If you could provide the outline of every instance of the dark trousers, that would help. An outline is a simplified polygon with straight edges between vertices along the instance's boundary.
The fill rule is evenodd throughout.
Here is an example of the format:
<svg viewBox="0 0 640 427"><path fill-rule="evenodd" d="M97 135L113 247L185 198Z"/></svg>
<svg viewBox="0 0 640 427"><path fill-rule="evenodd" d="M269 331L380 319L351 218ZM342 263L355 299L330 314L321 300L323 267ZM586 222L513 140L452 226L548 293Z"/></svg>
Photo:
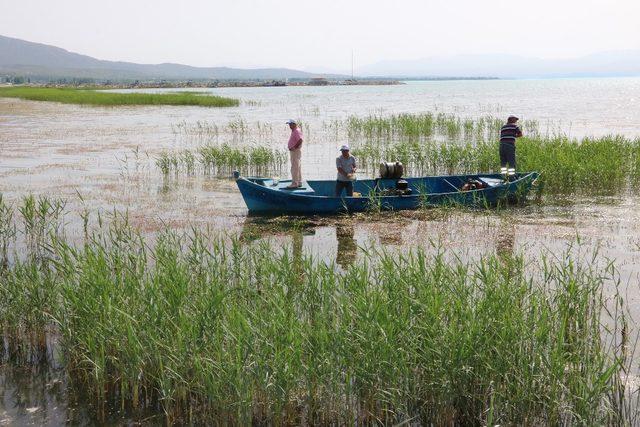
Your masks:
<svg viewBox="0 0 640 427"><path fill-rule="evenodd" d="M516 167L516 151L515 144L507 143L500 143L499 147L499 151L501 167L509 167L515 169Z"/></svg>
<svg viewBox="0 0 640 427"><path fill-rule="evenodd" d="M347 196L352 197L353 195L353 182L351 181L338 181L340 180L336 181L336 187L335 194L336 192L336 197L340 197L343 189L346 189Z"/></svg>

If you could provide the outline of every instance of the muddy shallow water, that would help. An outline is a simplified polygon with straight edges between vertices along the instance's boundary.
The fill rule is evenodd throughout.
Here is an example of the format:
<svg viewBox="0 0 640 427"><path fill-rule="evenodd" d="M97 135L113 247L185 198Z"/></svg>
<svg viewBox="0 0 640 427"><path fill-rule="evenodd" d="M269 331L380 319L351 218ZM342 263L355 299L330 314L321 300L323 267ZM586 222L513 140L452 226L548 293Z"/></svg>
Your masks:
<svg viewBox="0 0 640 427"><path fill-rule="evenodd" d="M157 107L96 108L0 99L0 193L12 203L31 193L66 199L69 214L64 218L70 230L80 230L79 212L85 209L96 211L127 210L132 223L150 235L164 226L185 230L194 223L237 236L248 242L270 240L276 247L283 246L307 253L345 270L362 256L362 250L372 247L401 252L415 246L431 250L438 246L470 260L488 253L518 253L533 261L543 253L560 254L572 244L585 253L597 251L605 258L614 260L625 288L631 317L640 320L640 224L640 198L626 193L607 196L544 197L542 201L499 211L404 212L322 218L263 219L247 216L243 202L231 178L200 174L163 177L153 161L160 151L193 148L209 139L236 144L258 143L283 147L289 132L283 121L290 117L303 120L306 139L303 155L303 175L308 178L334 178L333 162L338 144L350 141L346 135L333 133L325 123L354 114L442 111L472 117L486 115L503 116L512 112L539 121L544 132L564 131L572 136L622 134L633 137L640 136L640 79L581 79L540 81L431 82L388 87L270 88L217 89L213 92L243 100L239 108ZM0 368L0 424L89 424L91 408L68 393L63 371L50 367L44 371ZM180 124L192 125L200 121L216 125L220 131L195 135L180 132ZM243 132L231 131L226 125L241 122L249 126Z"/></svg>

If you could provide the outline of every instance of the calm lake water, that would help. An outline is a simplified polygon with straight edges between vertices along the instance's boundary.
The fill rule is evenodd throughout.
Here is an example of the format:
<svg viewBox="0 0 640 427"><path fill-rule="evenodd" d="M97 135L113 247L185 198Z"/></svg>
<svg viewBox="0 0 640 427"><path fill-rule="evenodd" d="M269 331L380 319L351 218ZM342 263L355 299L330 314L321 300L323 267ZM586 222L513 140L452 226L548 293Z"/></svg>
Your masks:
<svg viewBox="0 0 640 427"><path fill-rule="evenodd" d="M270 239L277 246L286 245L346 268L361 256L360 247L381 246L393 251L436 244L471 259L486 253L504 252L521 253L533 260L545 252L560 253L578 240L583 252L597 251L616 262L624 285L628 290L627 300L633 318L640 319L638 276L640 269L640 198L630 194L593 197L559 198L547 197L543 202L500 212L456 212L428 217L391 213L375 219L364 217L355 218L308 219L293 230L248 217L242 200L231 179L199 175L164 178L153 162L160 151L193 148L208 141L241 145L254 143L284 148L289 132L284 120L295 117L304 123L303 177L333 179L336 147L350 139L345 132L336 132L327 124L354 115L441 112L476 118L488 115L503 118L513 113L524 119L538 121L542 133L559 133L574 137L620 134L640 138L640 78L415 82L394 86L281 87L210 89L211 93L241 99L242 105L236 108L164 107L89 107L0 99L0 193L13 202L30 193L65 198L70 213L66 221L71 231L81 223L76 213L87 207L94 211L128 210L132 222L151 235L163 225L185 230L190 224L205 225L242 237L248 241ZM87 410L75 408L60 390L64 375L54 370L54 378L10 372L0 369L0 425L13 422L56 425ZM215 135L180 132L181 126L193 126L200 121L220 129ZM230 132L228 123L244 123L243 132Z"/></svg>

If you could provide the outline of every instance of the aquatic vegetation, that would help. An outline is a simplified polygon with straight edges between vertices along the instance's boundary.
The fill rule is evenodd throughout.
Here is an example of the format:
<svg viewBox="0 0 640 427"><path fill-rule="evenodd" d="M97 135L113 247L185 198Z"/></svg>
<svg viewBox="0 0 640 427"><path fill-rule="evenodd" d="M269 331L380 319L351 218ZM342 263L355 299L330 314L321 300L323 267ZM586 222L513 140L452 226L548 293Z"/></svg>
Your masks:
<svg viewBox="0 0 640 427"><path fill-rule="evenodd" d="M640 146L640 140L630 140L620 136L609 136L600 138L585 138L581 140L570 140L566 138L559 138L536 140L529 139L518 145L519 167L523 170L540 170L544 175L543 184L552 191L565 192L586 192L624 189L628 186L637 188L639 176L635 173L639 157L635 156Z"/></svg>
<svg viewBox="0 0 640 427"><path fill-rule="evenodd" d="M383 208L383 200L381 192L374 188L368 193L368 197L366 203L366 212L370 214L378 214L382 212Z"/></svg>
<svg viewBox="0 0 640 427"><path fill-rule="evenodd" d="M497 143L460 144L429 141L422 142L415 140L414 141L387 143L368 142L355 144L352 149L353 154L358 158L359 166L374 171L382 160L400 161L406 166L409 174L416 176L420 175L437 174L471 173L477 171L488 171L496 169L497 153Z"/></svg>
<svg viewBox="0 0 640 427"><path fill-rule="evenodd" d="M239 100L193 92L159 93L123 93L84 89L37 87L20 86L18 87L0 87L0 97L9 97L37 101L46 101L73 104L103 106L142 105L172 105L176 106L187 105L209 107L231 107L239 105Z"/></svg>
<svg viewBox="0 0 640 427"><path fill-rule="evenodd" d="M243 119L238 117L229 121L228 123L219 125L213 122L205 121L188 122L182 121L171 125L172 131L174 135L188 142L201 144L205 143L208 144L217 143L221 135L225 135L227 140L245 142L247 137L251 138L252 143L258 140L270 142L273 136L273 128L270 123L260 122L250 123Z"/></svg>
<svg viewBox="0 0 640 427"><path fill-rule="evenodd" d="M329 124L328 128L346 129L350 140L364 138L371 140L401 138L410 140L421 139L479 141L497 139L501 127L504 123L502 119L489 116L475 119L459 117L453 114L427 112L420 114L393 114L388 116L378 115L372 115L364 117L352 116L343 121L335 121ZM523 129L530 136L539 134L538 122L524 120L520 124Z"/></svg>
<svg viewBox="0 0 640 427"><path fill-rule="evenodd" d="M541 171L540 183L545 190L554 193L585 193L619 191L631 187L636 188L640 182L639 166L640 140L630 140L621 136L609 136L598 138L570 139L565 137L521 138L517 144L517 158L519 171ZM401 142L383 143L372 141L353 144L352 152L358 159L360 165L375 174L380 161L399 161L407 166L408 173L412 175L481 173L498 171L499 166L498 149L498 141L456 142L426 141L410 140Z"/></svg>
<svg viewBox="0 0 640 427"><path fill-rule="evenodd" d="M8 266L9 258L9 249L17 233L17 228L13 221L14 215L12 207L5 202L2 194L0 194L0 271Z"/></svg>
<svg viewBox="0 0 640 427"><path fill-rule="evenodd" d="M22 199L22 203L18 208L23 225L25 241L31 253L40 256L44 255L39 252L45 248L45 243L50 236L57 236L63 231L63 218L65 211L65 203L59 199L53 199L43 196L36 198L32 195L27 195ZM4 211L8 212L5 206Z"/></svg>
<svg viewBox="0 0 640 427"><path fill-rule="evenodd" d="M350 117L344 121L331 122L327 127L338 132L345 129L360 166L375 176L380 161L399 161L406 165L408 174L413 176L433 174L458 174L482 172L494 172L499 171L498 145L501 120L493 117L461 118L454 115L441 113L424 113L384 116ZM522 171L541 171L540 188L553 193L584 193L622 191L630 187L636 189L640 178L640 140L621 136L589 137L575 140L563 135L542 135L537 122L524 120L520 124L526 135L517 142L518 169Z"/></svg>
<svg viewBox="0 0 640 427"><path fill-rule="evenodd" d="M219 126L215 123L206 121L198 121L191 123L184 121L182 121L171 125L172 133L176 136L183 136L204 142L211 142L217 139L221 130Z"/></svg>
<svg viewBox="0 0 640 427"><path fill-rule="evenodd" d="M230 175L233 170L238 170L245 174L250 173L260 174L281 170L287 160L287 154L283 151L260 146L239 147L227 144L215 145L202 145L194 152L190 150L185 150L178 152L164 152L156 157L156 164L163 174L183 172L192 174L197 169L209 174Z"/></svg>
<svg viewBox="0 0 640 427"><path fill-rule="evenodd" d="M161 407L169 422L312 424L401 423L480 425L511 424L629 424L623 375L625 370L624 309L615 289L608 286L609 300L603 294L604 284L616 283L615 269L608 263L582 262L574 255L545 255L535 268L516 256L486 256L473 264L447 256L441 249L432 256L421 250L399 253L369 251L345 272L293 250L261 244L250 245L195 229L185 235L164 229L151 243L130 227L127 217L116 213L109 221L101 219L79 246L51 234L45 243L48 257L16 256L0 275L0 328L13 363L28 363L28 358L43 351L42 338L48 329L57 332L67 373L92 396L99 417L106 401L133 413L144 407Z"/></svg>

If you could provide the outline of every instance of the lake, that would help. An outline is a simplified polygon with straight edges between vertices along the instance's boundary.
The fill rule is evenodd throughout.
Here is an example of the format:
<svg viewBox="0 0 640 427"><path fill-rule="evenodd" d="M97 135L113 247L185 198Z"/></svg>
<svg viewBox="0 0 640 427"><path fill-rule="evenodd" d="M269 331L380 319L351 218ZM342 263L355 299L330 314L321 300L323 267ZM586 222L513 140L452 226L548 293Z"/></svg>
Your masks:
<svg viewBox="0 0 640 427"><path fill-rule="evenodd" d="M276 248L287 247L307 253L345 270L362 256L362 248L375 247L402 252L418 246L432 251L435 244L461 257L475 259L486 253L517 253L535 261L544 251L558 254L575 248L578 238L581 253L599 252L603 257L615 260L623 285L628 289L626 302L632 319L640 319L638 276L640 272L640 198L630 192L606 195L567 197L549 195L541 202L496 212L457 211L422 215L391 213L375 217L298 219L295 227L247 216L243 202L231 178L199 174L163 177L154 161L161 152L191 149L207 142L226 143L239 146L254 145L283 148L288 138L287 118L301 120L305 134L303 154L303 177L311 179L334 179L334 160L341 143L355 143L348 133L334 128L330 124L354 116L433 112L472 118L491 116L501 118L514 114L525 120L535 120L542 134L561 134L576 138L617 134L632 138L640 138L640 78L593 78L589 79L449 81L408 82L395 86L352 86L192 89L240 99L240 108L163 107L89 107L0 99L0 194L13 203L30 193L65 199L69 214L64 218L72 238L80 239L82 224L79 213L88 208L94 211L127 210L132 223L152 237L164 226L184 231L194 224L243 238L246 242L267 241ZM73 410L84 414L85 405L75 410L53 385L67 381L55 368L54 383L44 381L40 375L31 381L20 381L16 372L0 373L0 381L7 391L0 403L0 422L47 423L54 425L64 419L76 419ZM20 390L41 390L19 400ZM288 174L286 165L280 173L284 179ZM41 391L52 389L56 394Z"/></svg>

